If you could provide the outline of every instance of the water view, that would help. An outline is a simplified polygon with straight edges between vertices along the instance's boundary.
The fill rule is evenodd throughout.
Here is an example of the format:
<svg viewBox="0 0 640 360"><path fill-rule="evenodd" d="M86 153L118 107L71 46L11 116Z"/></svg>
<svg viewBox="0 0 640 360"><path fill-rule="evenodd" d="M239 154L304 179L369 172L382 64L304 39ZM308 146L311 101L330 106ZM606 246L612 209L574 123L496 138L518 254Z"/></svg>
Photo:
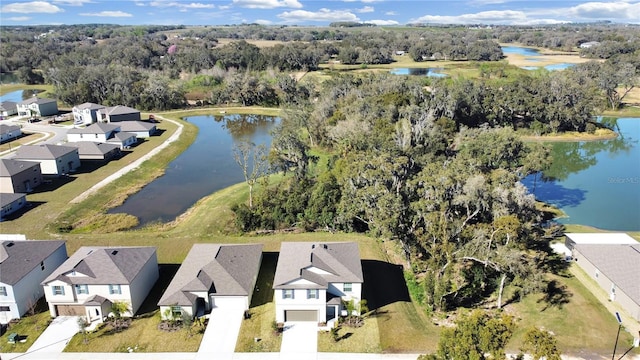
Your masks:
<svg viewBox="0 0 640 360"><path fill-rule="evenodd" d="M567 214L567 218L557 219L562 223L582 224L608 230L629 231L640 231L640 118L622 118L617 120L608 120L610 126L620 134L619 138L604 141L552 143L554 162L552 167L541 176L529 176L523 182L539 200L556 205Z"/></svg>
<svg viewBox="0 0 640 360"><path fill-rule="evenodd" d="M29 98L36 94L37 94L43 91L44 90L21 90L17 91L14 91L0 96L0 102L9 101L16 102L20 102Z"/></svg>
<svg viewBox="0 0 640 360"><path fill-rule="evenodd" d="M444 70L443 68L393 68L390 72L395 75L413 75L433 77L446 77L449 75L440 72Z"/></svg>
<svg viewBox="0 0 640 360"><path fill-rule="evenodd" d="M503 53L506 54L516 54L526 56L540 56L540 55L539 51L535 49L522 47L512 46L505 46L501 47Z"/></svg>
<svg viewBox="0 0 640 360"><path fill-rule="evenodd" d="M166 222L173 220L202 198L216 191L244 181L241 169L234 160L232 151L234 144L246 138L257 144L270 145L270 130L277 122L277 118L252 115L231 115L223 117L203 116L190 117L185 119L199 127L199 132L193 144L168 165L164 175L158 178L133 195L122 205L109 211L111 213L127 213L138 217L141 225L157 221Z"/></svg>

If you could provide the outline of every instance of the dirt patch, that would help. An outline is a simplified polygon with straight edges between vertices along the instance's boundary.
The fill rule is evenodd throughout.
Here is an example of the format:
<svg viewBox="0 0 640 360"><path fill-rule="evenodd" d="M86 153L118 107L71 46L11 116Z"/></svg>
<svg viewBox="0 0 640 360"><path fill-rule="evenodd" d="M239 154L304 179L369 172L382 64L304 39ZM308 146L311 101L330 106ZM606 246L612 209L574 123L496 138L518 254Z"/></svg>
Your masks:
<svg viewBox="0 0 640 360"><path fill-rule="evenodd" d="M506 58L509 64L520 67L527 66L532 66L541 67L545 66L565 63L572 64L577 64L591 61L591 59L581 57L577 54L557 53L549 53L545 52L538 56L529 56L518 54L506 54Z"/></svg>

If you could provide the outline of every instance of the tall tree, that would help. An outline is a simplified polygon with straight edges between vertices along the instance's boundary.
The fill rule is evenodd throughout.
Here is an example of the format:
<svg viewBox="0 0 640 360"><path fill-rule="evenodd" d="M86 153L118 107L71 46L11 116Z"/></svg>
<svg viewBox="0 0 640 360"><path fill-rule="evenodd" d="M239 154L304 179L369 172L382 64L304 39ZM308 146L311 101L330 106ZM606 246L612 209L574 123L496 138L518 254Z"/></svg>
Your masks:
<svg viewBox="0 0 640 360"><path fill-rule="evenodd" d="M258 145L246 139L243 139L233 147L233 155L236 162L241 168L246 182L249 188L249 208L253 208L253 189L259 178L267 174L268 170L268 163L266 153L266 146L263 144Z"/></svg>

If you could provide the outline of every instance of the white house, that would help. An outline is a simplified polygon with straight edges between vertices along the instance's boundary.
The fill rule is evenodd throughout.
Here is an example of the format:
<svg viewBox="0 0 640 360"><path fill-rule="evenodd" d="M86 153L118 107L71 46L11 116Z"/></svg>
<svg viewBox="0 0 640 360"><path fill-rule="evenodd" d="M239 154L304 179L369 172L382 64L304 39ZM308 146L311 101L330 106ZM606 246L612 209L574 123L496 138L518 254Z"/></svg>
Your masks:
<svg viewBox="0 0 640 360"><path fill-rule="evenodd" d="M98 117L98 111L105 108L105 106L93 103L87 102L80 105L75 106L72 108L72 112L74 120L74 125L89 125L97 122L99 118Z"/></svg>
<svg viewBox="0 0 640 360"><path fill-rule="evenodd" d="M140 307L159 277L156 251L155 247L82 247L42 282L50 312L53 317L61 315L77 315L84 316L90 321L102 322L109 314L113 303L118 302L127 303L129 311L123 316L133 316Z"/></svg>
<svg viewBox="0 0 640 360"><path fill-rule="evenodd" d="M137 138L135 134L127 132L122 131L114 133L112 137L108 141L108 143L115 144L119 145L121 149L127 149L132 146L134 146L137 142Z"/></svg>
<svg viewBox="0 0 640 360"><path fill-rule="evenodd" d="M7 323L13 319L18 319L27 312L43 295L43 289L40 283L68 258L64 241L8 240L0 241L0 323Z"/></svg>
<svg viewBox="0 0 640 360"><path fill-rule="evenodd" d="M77 147L64 146L47 144L39 145L23 145L16 151L15 160L39 162L41 167L41 171L43 175L63 175L74 171L81 166Z"/></svg>
<svg viewBox="0 0 640 360"><path fill-rule="evenodd" d="M0 193L0 221L3 221L7 216L16 212L25 207L27 203L26 198L26 194L22 193Z"/></svg>
<svg viewBox="0 0 640 360"><path fill-rule="evenodd" d="M15 102L9 101L2 101L4 102L0 102L0 120L17 114L17 105Z"/></svg>
<svg viewBox="0 0 640 360"><path fill-rule="evenodd" d="M14 125L0 124L0 143L13 140L21 136L22 132L20 126Z"/></svg>
<svg viewBox="0 0 640 360"><path fill-rule="evenodd" d="M104 122L110 122L133 121L140 121L141 119L140 111L126 106L119 105L111 107L108 107L98 110L98 117L99 121Z"/></svg>
<svg viewBox="0 0 640 360"><path fill-rule="evenodd" d="M249 306L257 278L262 258L262 244L236 245L204 244L194 244L187 256L158 303L163 319L190 317L200 317L214 308L247 310Z"/></svg>
<svg viewBox="0 0 640 360"><path fill-rule="evenodd" d="M295 321L309 321L328 324L332 327L338 316L342 314L345 309L344 302L352 300L357 303L361 300L363 276L358 247L357 243L346 242L313 243L303 242L282 242L273 284L276 309L276 322L281 323Z"/></svg>
<svg viewBox="0 0 640 360"><path fill-rule="evenodd" d="M120 126L111 124L103 123L96 123L83 128L75 128L67 130L67 142L73 142L88 141L99 142L103 143L108 141L116 133L120 131Z"/></svg>
<svg viewBox="0 0 640 360"><path fill-rule="evenodd" d="M17 111L19 116L49 116L58 114L58 110L57 101L53 99L41 98L35 96L21 102L17 103Z"/></svg>
<svg viewBox="0 0 640 360"><path fill-rule="evenodd" d="M155 124L147 122L139 121L124 121L117 124L121 127L121 131L130 133L135 134L137 138L147 138L153 135L157 130Z"/></svg>
<svg viewBox="0 0 640 360"><path fill-rule="evenodd" d="M81 161L88 160L101 160L99 161L109 160L121 156L121 148L118 144L103 143L87 141L71 142L69 145L77 147Z"/></svg>

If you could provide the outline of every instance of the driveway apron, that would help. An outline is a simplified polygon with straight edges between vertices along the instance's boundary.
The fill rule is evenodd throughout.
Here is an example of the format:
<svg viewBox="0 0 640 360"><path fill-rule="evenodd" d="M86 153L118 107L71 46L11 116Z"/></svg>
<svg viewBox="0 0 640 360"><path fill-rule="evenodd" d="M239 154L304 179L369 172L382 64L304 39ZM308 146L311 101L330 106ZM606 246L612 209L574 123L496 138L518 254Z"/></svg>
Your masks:
<svg viewBox="0 0 640 360"><path fill-rule="evenodd" d="M62 353L68 342L79 330L77 316L57 316L52 322L38 338L28 350L26 354L33 355L52 353Z"/></svg>
<svg viewBox="0 0 640 360"><path fill-rule="evenodd" d="M318 328L316 322L286 322L282 337L282 342L280 352L280 360L302 360L317 359Z"/></svg>
<svg viewBox="0 0 640 360"><path fill-rule="evenodd" d="M211 311L208 324L202 339L198 352L197 359L232 359L244 313L244 309L224 309L216 308Z"/></svg>

